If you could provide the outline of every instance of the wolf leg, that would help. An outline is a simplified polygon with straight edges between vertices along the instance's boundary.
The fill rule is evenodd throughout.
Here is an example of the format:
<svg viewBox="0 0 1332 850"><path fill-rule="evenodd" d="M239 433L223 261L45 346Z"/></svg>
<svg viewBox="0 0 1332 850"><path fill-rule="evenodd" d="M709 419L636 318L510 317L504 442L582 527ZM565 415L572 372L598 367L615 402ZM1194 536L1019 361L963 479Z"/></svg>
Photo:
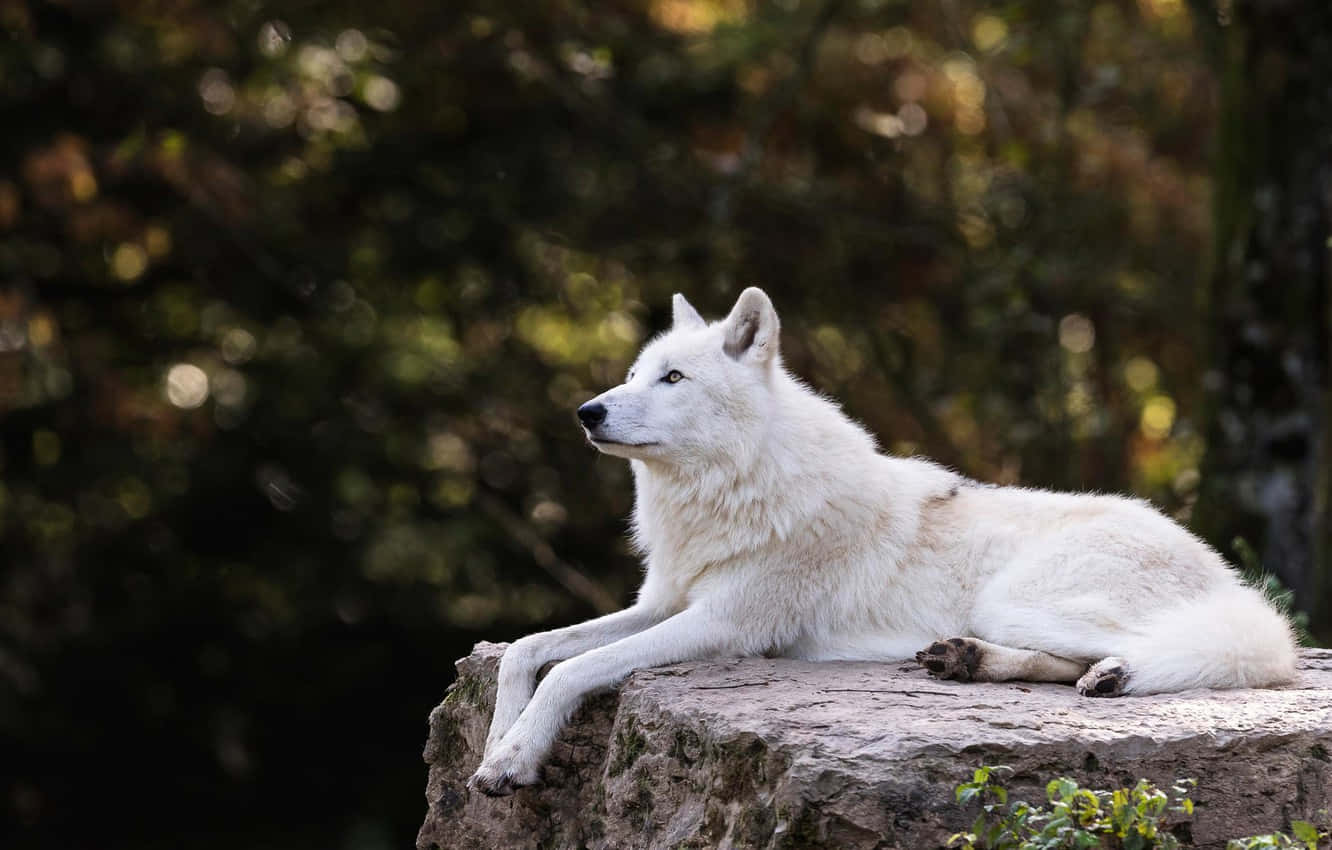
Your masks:
<svg viewBox="0 0 1332 850"><path fill-rule="evenodd" d="M1040 651L1012 648L974 638L955 637L944 641L937 641L916 655L916 660L932 674L940 678L968 681L996 682L1017 679L1032 681L1074 682L1088 669L1086 664Z"/></svg>
<svg viewBox="0 0 1332 850"><path fill-rule="evenodd" d="M648 628L661 620L662 616L645 606L635 606L572 626L526 636L509 645L501 659L495 705L485 749L488 755L518 718L532 696L537 672L548 662L566 659L611 643Z"/></svg>
<svg viewBox="0 0 1332 850"><path fill-rule="evenodd" d="M976 629L992 641L1036 646L1056 656L1091 664L1078 689L1086 696L1116 696L1175 692L1192 688L1269 687L1295 678L1295 647L1288 622L1254 589L1236 584L1210 588L1189 599L1148 598L1138 608L1092 593L1043 599L1039 604L1018 600L978 608L975 622L985 627Z"/></svg>
<svg viewBox="0 0 1332 850"><path fill-rule="evenodd" d="M741 654L754 643L763 643L752 634L742 634L730 622L709 611L690 608L636 634L561 662L542 680L530 702L507 733L487 753L468 785L490 796L501 796L538 780L540 766L560 730L588 692L614 685L635 670L726 653Z"/></svg>

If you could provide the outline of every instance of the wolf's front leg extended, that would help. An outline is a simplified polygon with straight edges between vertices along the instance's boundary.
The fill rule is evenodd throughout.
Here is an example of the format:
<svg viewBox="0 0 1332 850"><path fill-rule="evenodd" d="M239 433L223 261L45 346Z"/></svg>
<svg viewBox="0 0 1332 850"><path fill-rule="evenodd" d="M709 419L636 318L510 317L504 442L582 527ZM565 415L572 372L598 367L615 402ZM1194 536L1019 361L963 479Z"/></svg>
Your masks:
<svg viewBox="0 0 1332 850"><path fill-rule="evenodd" d="M509 731L487 753L469 785L495 797L538 781L540 766L560 730L587 693L616 684L634 670L743 650L741 637L731 622L705 610L690 608L639 633L557 664L536 689L535 695Z"/></svg>
<svg viewBox="0 0 1332 850"><path fill-rule="evenodd" d="M500 662L495 709L492 718L485 749L487 755L516 721L532 696L537 672L546 662L566 659L637 633L661 621L664 617L650 606L638 604L629 608L572 626L526 636L516 641L507 648Z"/></svg>

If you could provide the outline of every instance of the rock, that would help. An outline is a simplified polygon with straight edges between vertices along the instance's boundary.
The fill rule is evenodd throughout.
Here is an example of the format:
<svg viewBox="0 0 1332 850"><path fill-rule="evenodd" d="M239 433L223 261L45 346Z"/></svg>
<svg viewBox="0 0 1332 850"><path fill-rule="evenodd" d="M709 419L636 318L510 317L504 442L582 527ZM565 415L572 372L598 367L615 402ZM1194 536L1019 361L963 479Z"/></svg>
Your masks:
<svg viewBox="0 0 1332 850"><path fill-rule="evenodd" d="M1069 686L1026 683L983 684L936 681L912 663L818 663L758 658L691 663L637 672L618 691L591 698L567 726L546 768L544 784L498 800L467 791L465 782L480 760L492 706L501 644L482 643L457 665L459 677L429 718L427 811L417 848L553 848L929 848L968 825L977 813L954 802L954 787L982 763L1010 765L1015 771L1007 783L1016 797L1044 803L1044 783L1062 774L1096 788L1119 787L1145 777L1165 787L1181 776L1198 780L1192 835L1196 846L1221 848L1228 838L1287 828L1291 819L1309 818L1332 802L1332 650L1305 650L1298 682L1280 690L1196 691L1161 696L1098 700L1079 697Z"/></svg>

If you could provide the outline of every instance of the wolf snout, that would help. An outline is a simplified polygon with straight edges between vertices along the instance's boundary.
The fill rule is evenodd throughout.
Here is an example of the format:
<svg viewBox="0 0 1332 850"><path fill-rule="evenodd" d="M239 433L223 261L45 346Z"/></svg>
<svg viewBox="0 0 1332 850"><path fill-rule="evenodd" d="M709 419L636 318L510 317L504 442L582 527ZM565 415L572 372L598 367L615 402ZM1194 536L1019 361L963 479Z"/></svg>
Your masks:
<svg viewBox="0 0 1332 850"><path fill-rule="evenodd" d="M607 411L604 405L599 402L592 401L581 405L577 410L577 415L582 425L589 429L594 428L599 425L606 419Z"/></svg>

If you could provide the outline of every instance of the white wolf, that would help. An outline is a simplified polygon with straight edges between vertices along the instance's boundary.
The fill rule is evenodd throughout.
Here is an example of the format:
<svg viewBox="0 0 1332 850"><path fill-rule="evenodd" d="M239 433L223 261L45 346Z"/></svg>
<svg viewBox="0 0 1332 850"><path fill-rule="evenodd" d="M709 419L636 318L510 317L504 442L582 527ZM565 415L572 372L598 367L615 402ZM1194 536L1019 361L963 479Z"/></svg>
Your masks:
<svg viewBox="0 0 1332 850"><path fill-rule="evenodd" d="M803 659L916 660L938 677L980 681L1025 680L1071 682L1087 697L1274 685L1293 678L1296 653L1289 624L1209 547L1144 502L1112 496L1069 494L979 484L928 461L881 455L869 434L787 372L779 357L779 319L764 291L744 290L726 320L709 324L678 294L671 329L646 345L623 384L598 396L577 411L590 441L602 452L630 459L635 482L634 536L647 568L634 606L582 624L521 638L504 653L485 756L470 785L494 796L539 780L539 766L562 725L587 692L612 685L637 669L711 656L769 654ZM537 686L533 682L543 663L562 659Z"/></svg>

